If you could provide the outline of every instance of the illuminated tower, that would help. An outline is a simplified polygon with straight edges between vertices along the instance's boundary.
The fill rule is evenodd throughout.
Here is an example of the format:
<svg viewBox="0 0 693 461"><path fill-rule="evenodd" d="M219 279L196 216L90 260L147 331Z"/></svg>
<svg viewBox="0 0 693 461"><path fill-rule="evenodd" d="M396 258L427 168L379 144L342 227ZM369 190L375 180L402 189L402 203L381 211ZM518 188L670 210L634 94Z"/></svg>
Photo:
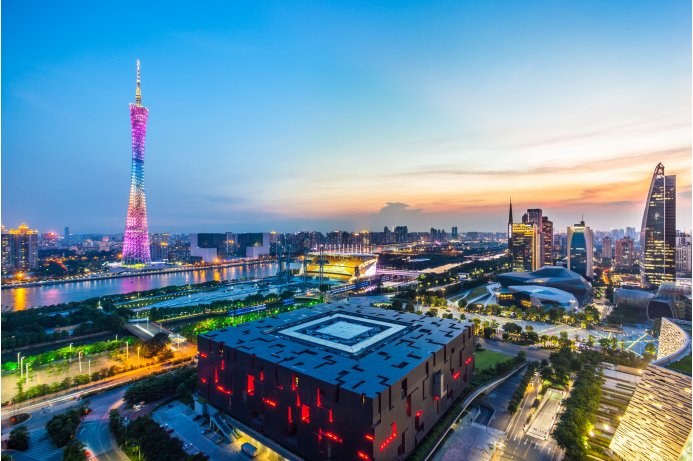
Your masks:
<svg viewBox="0 0 693 461"><path fill-rule="evenodd" d="M148 109L143 106L141 100L140 77L140 63L137 59L137 71L136 100L134 104L130 103L130 115L132 134L132 160L130 193L123 249L123 265L130 266L143 266L151 263L149 240L146 211L146 203L144 185L144 155L146 131L148 116Z"/></svg>
<svg viewBox="0 0 693 461"><path fill-rule="evenodd" d="M643 285L647 287L657 288L661 283L675 281L676 215L676 175L665 175L664 165L660 162L655 169L650 186L643 218L641 232L641 244L642 256L640 264L640 272Z"/></svg>

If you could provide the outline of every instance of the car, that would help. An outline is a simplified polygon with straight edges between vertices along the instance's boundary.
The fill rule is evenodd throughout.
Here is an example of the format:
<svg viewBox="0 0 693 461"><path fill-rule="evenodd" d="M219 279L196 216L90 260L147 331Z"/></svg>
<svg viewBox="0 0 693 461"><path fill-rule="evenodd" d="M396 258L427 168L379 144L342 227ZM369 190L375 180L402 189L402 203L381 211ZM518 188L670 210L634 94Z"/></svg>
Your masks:
<svg viewBox="0 0 693 461"><path fill-rule="evenodd" d="M133 406L133 410L136 411L137 411L141 410L142 406L139 404L137 404Z"/></svg>
<svg viewBox="0 0 693 461"><path fill-rule="evenodd" d="M174 431L174 429L170 428L172 429L168 429L165 431L169 434L173 433Z"/></svg>

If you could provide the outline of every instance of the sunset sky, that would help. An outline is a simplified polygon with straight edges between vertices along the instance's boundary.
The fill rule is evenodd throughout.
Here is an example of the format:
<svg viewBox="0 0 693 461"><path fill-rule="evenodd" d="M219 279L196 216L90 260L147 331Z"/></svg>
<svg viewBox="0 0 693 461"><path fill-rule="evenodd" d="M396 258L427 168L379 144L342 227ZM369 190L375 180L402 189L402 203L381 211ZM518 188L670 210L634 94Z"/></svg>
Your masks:
<svg viewBox="0 0 693 461"><path fill-rule="evenodd" d="M70 226L73 233L124 231L131 157L128 103L134 102L136 58L141 59L143 104L150 109L145 166L145 179L150 230L171 232L368 229L404 224L415 230L457 225L461 230L504 230L510 196L517 219L525 208L542 208L560 230L584 217L594 230L640 225L650 177L658 161L678 177L678 228L691 229L691 1L568 1L332 2L211 2L191 9L191 2L46 2L2 0L2 224L15 228L22 221L45 232Z"/></svg>

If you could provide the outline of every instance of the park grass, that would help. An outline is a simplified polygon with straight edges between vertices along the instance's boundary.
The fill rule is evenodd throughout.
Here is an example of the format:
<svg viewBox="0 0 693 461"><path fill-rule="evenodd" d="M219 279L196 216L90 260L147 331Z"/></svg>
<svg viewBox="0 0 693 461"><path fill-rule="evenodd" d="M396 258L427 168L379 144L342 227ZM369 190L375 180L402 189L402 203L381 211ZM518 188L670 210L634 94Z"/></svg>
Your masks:
<svg viewBox="0 0 693 461"><path fill-rule="evenodd" d="M475 372L494 367L497 363L506 361L512 359L512 356L493 351L487 350L483 350L474 353L475 365Z"/></svg>
<svg viewBox="0 0 693 461"><path fill-rule="evenodd" d="M690 376L692 375L692 358L690 353L689 355L680 360L667 365L667 368L671 369L680 373Z"/></svg>
<svg viewBox="0 0 693 461"><path fill-rule="evenodd" d="M479 297L488 293L487 287L482 285L473 289L463 298L467 301L469 301Z"/></svg>

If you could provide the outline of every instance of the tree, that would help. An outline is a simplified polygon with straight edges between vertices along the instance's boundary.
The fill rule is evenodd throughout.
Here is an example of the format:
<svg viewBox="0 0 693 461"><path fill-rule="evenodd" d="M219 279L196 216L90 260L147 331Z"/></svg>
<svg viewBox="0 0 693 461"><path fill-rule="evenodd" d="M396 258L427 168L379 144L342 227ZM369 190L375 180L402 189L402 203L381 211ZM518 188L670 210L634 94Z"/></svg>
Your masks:
<svg viewBox="0 0 693 461"><path fill-rule="evenodd" d="M657 351L655 346L654 343L650 342L645 345L645 352L650 355L654 357L655 356Z"/></svg>
<svg viewBox="0 0 693 461"><path fill-rule="evenodd" d="M392 303L392 308L395 310L401 311L402 309L403 304L401 300L399 299L395 299Z"/></svg>
<svg viewBox="0 0 693 461"><path fill-rule="evenodd" d="M158 333L150 339L145 342L142 348L142 355L147 358L151 358L157 355L166 348L169 342L168 334L164 333Z"/></svg>
<svg viewBox="0 0 693 461"><path fill-rule="evenodd" d="M69 441L73 439L76 433L76 430L81 420L81 416L82 412L77 408L72 408L65 413L56 415L51 418L46 425L47 432L54 444L58 447L64 447Z"/></svg>
<svg viewBox="0 0 693 461"><path fill-rule="evenodd" d="M26 426L21 426L16 428L11 431L7 444L7 448L12 449L23 451L29 449L29 437L28 430Z"/></svg>
<svg viewBox="0 0 693 461"><path fill-rule="evenodd" d="M512 322L507 323L503 325L503 330L508 333L511 334L519 334L523 331L521 326L517 324Z"/></svg>
<svg viewBox="0 0 693 461"><path fill-rule="evenodd" d="M483 335L486 339L490 339L493 335L495 333L495 329L491 327L485 327L483 330Z"/></svg>
<svg viewBox="0 0 693 461"><path fill-rule="evenodd" d="M69 442L65 447L63 454L63 461L86 461L87 459L85 448L85 445L81 441L74 439Z"/></svg>
<svg viewBox="0 0 693 461"><path fill-rule="evenodd" d="M467 301L463 299L462 298L459 302L458 300L458 306L460 309L464 309L467 305Z"/></svg>

